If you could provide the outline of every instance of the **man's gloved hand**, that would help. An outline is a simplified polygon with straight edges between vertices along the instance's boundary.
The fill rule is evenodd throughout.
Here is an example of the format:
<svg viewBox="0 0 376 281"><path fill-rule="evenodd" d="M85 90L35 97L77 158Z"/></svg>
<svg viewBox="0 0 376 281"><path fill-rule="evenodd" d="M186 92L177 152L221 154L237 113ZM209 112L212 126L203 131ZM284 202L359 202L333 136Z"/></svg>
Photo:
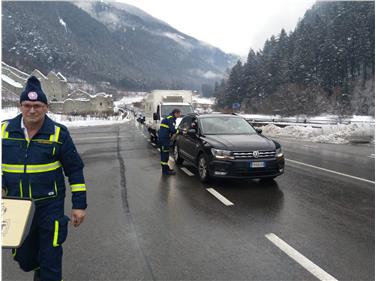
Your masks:
<svg viewBox="0 0 376 281"><path fill-rule="evenodd" d="M71 216L71 224L75 227L77 227L83 222L86 215L86 214L85 210L79 209L72 209Z"/></svg>

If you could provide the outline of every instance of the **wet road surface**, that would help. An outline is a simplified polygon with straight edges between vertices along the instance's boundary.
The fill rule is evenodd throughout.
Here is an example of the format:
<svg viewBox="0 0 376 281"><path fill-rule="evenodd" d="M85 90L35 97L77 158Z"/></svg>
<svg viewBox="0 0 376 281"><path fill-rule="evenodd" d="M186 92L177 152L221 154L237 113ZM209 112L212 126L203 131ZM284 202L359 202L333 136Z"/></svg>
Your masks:
<svg viewBox="0 0 376 281"><path fill-rule="evenodd" d="M88 216L84 224L76 230L71 226L69 236L64 245L64 280L263 280L322 280L329 276L339 280L374 280L374 149L372 145L334 145L305 142L289 139L280 140L287 160L285 174L277 178L274 183L261 183L257 180L241 181L214 181L207 185L200 183L195 169L188 165L178 168L176 177L161 177L159 153L147 140L145 130L132 121L119 126L95 127L71 129L72 135L86 165L85 172L88 189ZM3 250L3 280L32 280L32 274L21 272L12 260L9 250ZM211 189L223 197L221 201L206 189ZM68 193L66 211L69 215L70 197ZM234 205L223 204L223 198Z"/></svg>

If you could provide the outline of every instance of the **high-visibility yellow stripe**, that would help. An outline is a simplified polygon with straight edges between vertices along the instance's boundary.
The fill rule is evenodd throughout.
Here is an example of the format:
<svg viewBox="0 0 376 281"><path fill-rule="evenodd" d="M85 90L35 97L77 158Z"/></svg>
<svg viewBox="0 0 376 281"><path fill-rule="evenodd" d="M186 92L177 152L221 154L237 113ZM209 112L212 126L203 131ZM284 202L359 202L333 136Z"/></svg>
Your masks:
<svg viewBox="0 0 376 281"><path fill-rule="evenodd" d="M86 191L86 188L78 188L76 189L72 189L71 193L72 192L79 192Z"/></svg>
<svg viewBox="0 0 376 281"><path fill-rule="evenodd" d="M51 134L49 140L52 142L58 142L59 137L61 128L57 126L55 126L55 130L54 134Z"/></svg>
<svg viewBox="0 0 376 281"><path fill-rule="evenodd" d="M6 129L9 123L8 122L4 122L2 125L2 138L8 138L9 136L9 132L6 131Z"/></svg>
<svg viewBox="0 0 376 281"><path fill-rule="evenodd" d="M168 165L168 163L166 162L161 161L160 163L163 165Z"/></svg>
<svg viewBox="0 0 376 281"><path fill-rule="evenodd" d="M169 128L169 126L165 124L160 124L161 127Z"/></svg>
<svg viewBox="0 0 376 281"><path fill-rule="evenodd" d="M55 137L54 141L57 142L58 142L59 137L61 128L57 126L56 125L56 130Z"/></svg>
<svg viewBox="0 0 376 281"><path fill-rule="evenodd" d="M8 124L7 122L6 122L2 124L1 133L3 139L4 137L5 130Z"/></svg>
<svg viewBox="0 0 376 281"><path fill-rule="evenodd" d="M84 184L72 184L71 187L71 192L75 192L86 191L86 185Z"/></svg>
<svg viewBox="0 0 376 281"><path fill-rule="evenodd" d="M52 171L57 169L61 167L62 165L60 161L56 161L56 162L45 164L34 164L26 165L26 173L39 173ZM24 173L25 167L24 165L14 164L2 164L2 170L3 172L14 173Z"/></svg>
<svg viewBox="0 0 376 281"><path fill-rule="evenodd" d="M169 115L171 116L168 116L165 118L169 119L173 118L173 116Z"/></svg>
<svg viewBox="0 0 376 281"><path fill-rule="evenodd" d="M8 137L5 139L11 140L22 141L26 141L26 139L22 138L12 138Z"/></svg>
<svg viewBox="0 0 376 281"><path fill-rule="evenodd" d="M58 241L59 224L59 223L56 219L54 223L55 223L54 235L53 240L53 247L57 247L59 246Z"/></svg>
<svg viewBox="0 0 376 281"><path fill-rule="evenodd" d="M32 200L32 192L31 185L29 182L29 196Z"/></svg>
<svg viewBox="0 0 376 281"><path fill-rule="evenodd" d="M55 155L56 147L55 148L54 146L52 155L54 156Z"/></svg>
<svg viewBox="0 0 376 281"><path fill-rule="evenodd" d="M169 149L165 149L165 146L161 146L161 151L164 152L169 152L170 150Z"/></svg>
<svg viewBox="0 0 376 281"><path fill-rule="evenodd" d="M17 250L16 249L12 249L12 256L15 257L17 252Z"/></svg>

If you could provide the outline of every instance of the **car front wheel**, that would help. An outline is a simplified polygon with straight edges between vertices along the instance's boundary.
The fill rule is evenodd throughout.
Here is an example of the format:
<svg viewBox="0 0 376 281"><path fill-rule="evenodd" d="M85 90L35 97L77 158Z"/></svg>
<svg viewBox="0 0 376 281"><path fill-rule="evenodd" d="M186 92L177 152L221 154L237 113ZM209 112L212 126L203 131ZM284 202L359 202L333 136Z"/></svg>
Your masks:
<svg viewBox="0 0 376 281"><path fill-rule="evenodd" d="M198 169L199 175L201 182L206 183L210 181L210 178L208 166L208 162L204 154L202 154L199 156L198 165Z"/></svg>

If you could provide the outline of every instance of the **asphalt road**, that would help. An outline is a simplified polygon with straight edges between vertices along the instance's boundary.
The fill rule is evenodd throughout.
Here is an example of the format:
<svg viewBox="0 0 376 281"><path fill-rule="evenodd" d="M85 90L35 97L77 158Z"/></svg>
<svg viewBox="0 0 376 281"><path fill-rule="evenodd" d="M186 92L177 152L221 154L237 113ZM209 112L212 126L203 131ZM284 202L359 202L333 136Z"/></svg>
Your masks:
<svg viewBox="0 0 376 281"><path fill-rule="evenodd" d="M138 127L132 121L126 124L103 127L90 127L70 130L86 165L85 173L88 187L88 217L84 224L77 229L70 227L70 234L64 245L64 280L292 280L322 280L329 276L339 280L374 280L374 147L370 145L333 145L304 142L291 139L280 139L287 159L285 174L277 178L274 184L261 184L257 180L243 181L215 181L209 185L201 184L197 177L189 175L179 168L176 176L161 177L159 153L145 138L143 128ZM9 250L3 250L3 280L32 280L31 274L21 272L13 261ZM212 188L234 205L227 206L211 194L206 188ZM70 204L68 195L66 213L69 214ZM191 173L197 173L193 167L186 166Z"/></svg>

